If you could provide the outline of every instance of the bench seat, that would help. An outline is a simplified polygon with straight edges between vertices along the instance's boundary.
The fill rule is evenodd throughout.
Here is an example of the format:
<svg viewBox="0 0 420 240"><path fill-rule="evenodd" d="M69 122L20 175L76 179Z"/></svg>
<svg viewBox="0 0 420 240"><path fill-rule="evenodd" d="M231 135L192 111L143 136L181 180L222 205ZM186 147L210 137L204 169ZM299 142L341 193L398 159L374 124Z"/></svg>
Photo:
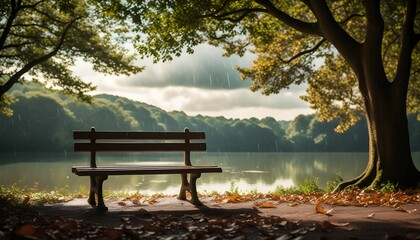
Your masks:
<svg viewBox="0 0 420 240"><path fill-rule="evenodd" d="M186 200L197 206L202 205L198 197L196 186L197 179L200 178L202 173L221 173L222 169L217 166L193 166L191 162L191 152L206 151L205 132L190 132L187 127L183 132L121 132L97 131L92 127L90 131L73 131L74 145L74 151L90 153L90 166L76 166L72 167L72 172L79 176L90 176L90 190L88 202L100 211L107 211L103 198L103 183L110 175L140 175L163 174L181 174L181 180L180 192L178 198L182 200ZM97 152L184 152L184 165L146 165L148 164L133 165L97 166L96 155ZM190 199L187 199L187 192L190 193ZM141 158L137 161L141 163Z"/></svg>
<svg viewBox="0 0 420 240"><path fill-rule="evenodd" d="M72 172L79 176L89 176L96 175L94 176L107 175L137 175L160 174L181 174L204 173L213 173L222 172L221 168L217 166L181 166L183 165L175 166L170 166L166 165L162 166L158 165L149 165L145 166L103 166L94 168L90 167L72 167Z"/></svg>

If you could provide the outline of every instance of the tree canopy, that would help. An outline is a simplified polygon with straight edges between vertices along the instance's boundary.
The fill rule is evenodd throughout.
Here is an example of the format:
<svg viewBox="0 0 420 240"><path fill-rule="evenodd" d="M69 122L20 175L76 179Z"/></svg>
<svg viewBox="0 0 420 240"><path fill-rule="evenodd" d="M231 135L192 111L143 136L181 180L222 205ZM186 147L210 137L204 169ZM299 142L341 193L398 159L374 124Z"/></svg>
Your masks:
<svg viewBox="0 0 420 240"><path fill-rule="evenodd" d="M80 59L92 64L94 70L108 74L130 74L140 72L142 68L134 65L135 56L129 53L124 44L130 39L125 21L114 18L101 9L98 1L84 0L0 0L0 110L5 113L12 113L6 109L11 100L4 95L16 83L24 78L43 83L49 87L59 89L66 93L75 95L82 100L89 101L90 97L86 93L95 89L91 83L87 83L73 74L70 68Z"/></svg>
<svg viewBox="0 0 420 240"><path fill-rule="evenodd" d="M250 67L238 68L244 78L252 79L251 90L260 91L264 94L275 94L293 84L308 84L307 93L303 98L320 114L320 119L330 121L335 118L341 119L335 131L342 132L358 121L364 114L368 126L370 154L367 169L358 177L339 186L374 187L389 182L406 187L414 187L420 179L420 173L413 164L410 147L407 117L407 112L420 112L420 87L419 74L420 8L416 0L378 1L365 1L345 0L338 1L320 0L283 1L275 0L206 0L202 1L180 0L165 1L159 0L150 0L127 5L127 11L136 27L137 34L136 41L138 51L144 56L150 56L157 60L170 60L184 51L192 52L194 46L204 42L225 48L225 55L237 54L242 55L248 51L257 56Z"/></svg>
<svg viewBox="0 0 420 240"><path fill-rule="evenodd" d="M362 1L344 0L313 3L309 1L240 1L226 0L192 1L188 0L166 1L155 0L129 6L129 11L137 30L136 41L138 51L145 57L152 57L157 61L168 61L185 51L191 53L196 45L207 43L225 48L225 56L234 54L243 55L248 51L256 56L252 66L245 68L238 68L244 78L252 79L251 90L269 94L277 93L293 84L308 84L307 94L302 98L321 114L321 119L330 121L335 118L342 120L336 130L342 132L357 121L364 110L362 97L358 88L357 77L346 60L338 51L351 51L351 44L363 44L366 39L368 15ZM402 42L401 38L407 9L404 1L381 1L380 12L385 26L382 45L383 66L391 83L396 75ZM408 111L415 113L420 111L420 83L419 79L420 59L419 49L415 48L413 53L408 101ZM336 34L348 38L349 45L337 48L331 34ZM333 17L336 33L327 33L322 28L322 24L326 24ZM415 14L414 31L420 32L419 14ZM419 7L414 4L415 13L419 13ZM414 39L418 41L418 34Z"/></svg>

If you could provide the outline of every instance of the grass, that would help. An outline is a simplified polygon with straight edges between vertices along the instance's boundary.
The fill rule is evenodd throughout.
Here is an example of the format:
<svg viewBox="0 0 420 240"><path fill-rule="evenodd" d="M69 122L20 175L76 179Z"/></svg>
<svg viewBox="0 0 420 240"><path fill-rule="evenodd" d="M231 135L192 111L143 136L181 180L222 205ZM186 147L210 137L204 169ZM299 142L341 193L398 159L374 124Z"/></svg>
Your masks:
<svg viewBox="0 0 420 240"><path fill-rule="evenodd" d="M67 187L57 189L53 191L40 191L38 188L38 183L35 182L33 187L21 187L15 184L9 187L0 185L0 200L5 200L24 205L38 205L46 203L53 203L69 201L75 197L86 197L89 192L86 188L81 187L78 194L71 193ZM282 186L277 186L274 191L268 193L270 194L279 195L295 194L299 195L318 194L330 193L335 189L337 185L343 181L343 179L340 174L336 174L334 177L327 181L325 189L319 188L318 178L307 179L295 186L286 188ZM224 193L227 195L250 195L255 196L262 195L256 188L251 190L242 190L232 181L230 184L230 189ZM129 198L133 196L138 196L149 197L139 192L132 193L121 191L114 191L104 190L104 197L117 199L120 198ZM383 184L377 191L381 193L391 193L399 191L398 186L391 183ZM204 195L211 196L215 196L219 194L215 191L204 191ZM151 197L164 196L161 194L157 194Z"/></svg>

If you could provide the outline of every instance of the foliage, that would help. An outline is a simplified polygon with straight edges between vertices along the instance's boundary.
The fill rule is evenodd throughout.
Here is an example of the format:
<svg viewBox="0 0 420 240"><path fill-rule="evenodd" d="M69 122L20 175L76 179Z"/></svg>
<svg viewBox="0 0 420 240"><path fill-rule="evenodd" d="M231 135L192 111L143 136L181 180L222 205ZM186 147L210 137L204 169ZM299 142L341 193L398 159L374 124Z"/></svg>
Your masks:
<svg viewBox="0 0 420 240"><path fill-rule="evenodd" d="M15 184L9 187L4 186L0 184L0 199L5 199L16 204L23 206L38 205L46 203L54 203L67 201L72 200L73 196L67 188L60 188L55 191L47 192L38 190L38 184L39 183L35 182L33 187L21 187Z"/></svg>
<svg viewBox="0 0 420 240"><path fill-rule="evenodd" d="M319 194L324 192L325 191L318 186L318 181L317 177L312 179L305 179L303 183L298 183L297 186L293 186L286 188L282 186L276 186L275 190L271 193L275 195L298 194Z"/></svg>
<svg viewBox="0 0 420 240"><path fill-rule="evenodd" d="M135 41L139 53L145 57L152 57L157 61L168 61L185 51L191 54L193 47L205 42L225 49L225 56L236 54L242 56L246 52L252 52L256 57L251 67L238 68L244 79L249 77L252 81L251 90L269 94L277 93L293 84L308 84L307 94L302 98L320 113L320 121L330 121L336 118L340 119L335 131L343 132L360 120L365 108L359 88L358 78L355 73L356 52L349 50L368 42L367 25L368 11L383 21L384 30L382 42L374 42L381 50L384 71L391 83L396 76L400 51L403 44L402 38L403 32L408 6L401 1L381 1L378 5L378 12L373 12L373 5L363 4L363 1L238 1L213 0L199 1L178 0L169 2L156 0L127 5L126 10L132 18L137 35ZM408 95L408 110L413 113L419 112L418 96L420 92L419 77L419 48L415 47L413 52ZM416 34L420 31L418 6L412 28Z"/></svg>
<svg viewBox="0 0 420 240"><path fill-rule="evenodd" d="M77 96L81 100L90 101L91 97L85 93L96 89L91 83L86 83L72 73L71 68L78 61L83 60L92 64L94 70L109 74L130 74L139 72L143 69L134 65L134 55L128 53L123 44L129 40L127 33L127 26L124 22L103 13L96 1L84 0L24 1L13 1L0 0L0 6L0 95L1 99L0 110L10 115L5 107L9 104L4 95L16 83L22 81L24 74L26 79L41 82L51 88L60 90L65 93Z"/></svg>
<svg viewBox="0 0 420 240"><path fill-rule="evenodd" d="M338 185L344 181L342 175L340 174L336 174L335 177L327 181L326 186L326 192L332 192L336 189Z"/></svg>
<svg viewBox="0 0 420 240"><path fill-rule="evenodd" d="M388 182L384 184L381 184L379 191L379 192L386 193L392 193L397 192L398 188L398 185L394 184L390 183L392 182Z"/></svg>
<svg viewBox="0 0 420 240"><path fill-rule="evenodd" d="M238 195L240 194L239 191L238 187L234 185L236 184L232 181L230 184L230 190L225 192L227 193L225 194L230 195Z"/></svg>
<svg viewBox="0 0 420 240"><path fill-rule="evenodd" d="M325 191L321 189L318 186L318 179L316 178L312 178L314 179L308 179L304 180L304 182L300 184L298 184L298 188L301 193L303 194L307 194L322 193Z"/></svg>

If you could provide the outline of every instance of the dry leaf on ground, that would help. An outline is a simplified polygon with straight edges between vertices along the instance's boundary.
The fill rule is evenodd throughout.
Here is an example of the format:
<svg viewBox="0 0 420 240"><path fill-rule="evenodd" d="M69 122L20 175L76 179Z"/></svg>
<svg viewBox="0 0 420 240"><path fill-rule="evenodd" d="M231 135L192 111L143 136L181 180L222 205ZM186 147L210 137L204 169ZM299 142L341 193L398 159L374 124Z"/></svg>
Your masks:
<svg viewBox="0 0 420 240"><path fill-rule="evenodd" d="M261 203L257 202L254 205L254 207L265 208L276 208L277 206L277 204L273 202L269 201L266 201Z"/></svg>
<svg viewBox="0 0 420 240"><path fill-rule="evenodd" d="M320 203L318 203L315 208L315 209L317 213L324 214L328 216L332 216L331 211L332 213L333 209L326 210Z"/></svg>
<svg viewBox="0 0 420 240"><path fill-rule="evenodd" d="M409 214L416 212L417 210L418 209L408 210L400 206L396 208L396 211L406 212L407 213L411 213Z"/></svg>
<svg viewBox="0 0 420 240"><path fill-rule="evenodd" d="M333 222L327 221L323 221L321 224L322 227L328 229L336 227L345 227L349 225L349 223L347 222L343 223Z"/></svg>

